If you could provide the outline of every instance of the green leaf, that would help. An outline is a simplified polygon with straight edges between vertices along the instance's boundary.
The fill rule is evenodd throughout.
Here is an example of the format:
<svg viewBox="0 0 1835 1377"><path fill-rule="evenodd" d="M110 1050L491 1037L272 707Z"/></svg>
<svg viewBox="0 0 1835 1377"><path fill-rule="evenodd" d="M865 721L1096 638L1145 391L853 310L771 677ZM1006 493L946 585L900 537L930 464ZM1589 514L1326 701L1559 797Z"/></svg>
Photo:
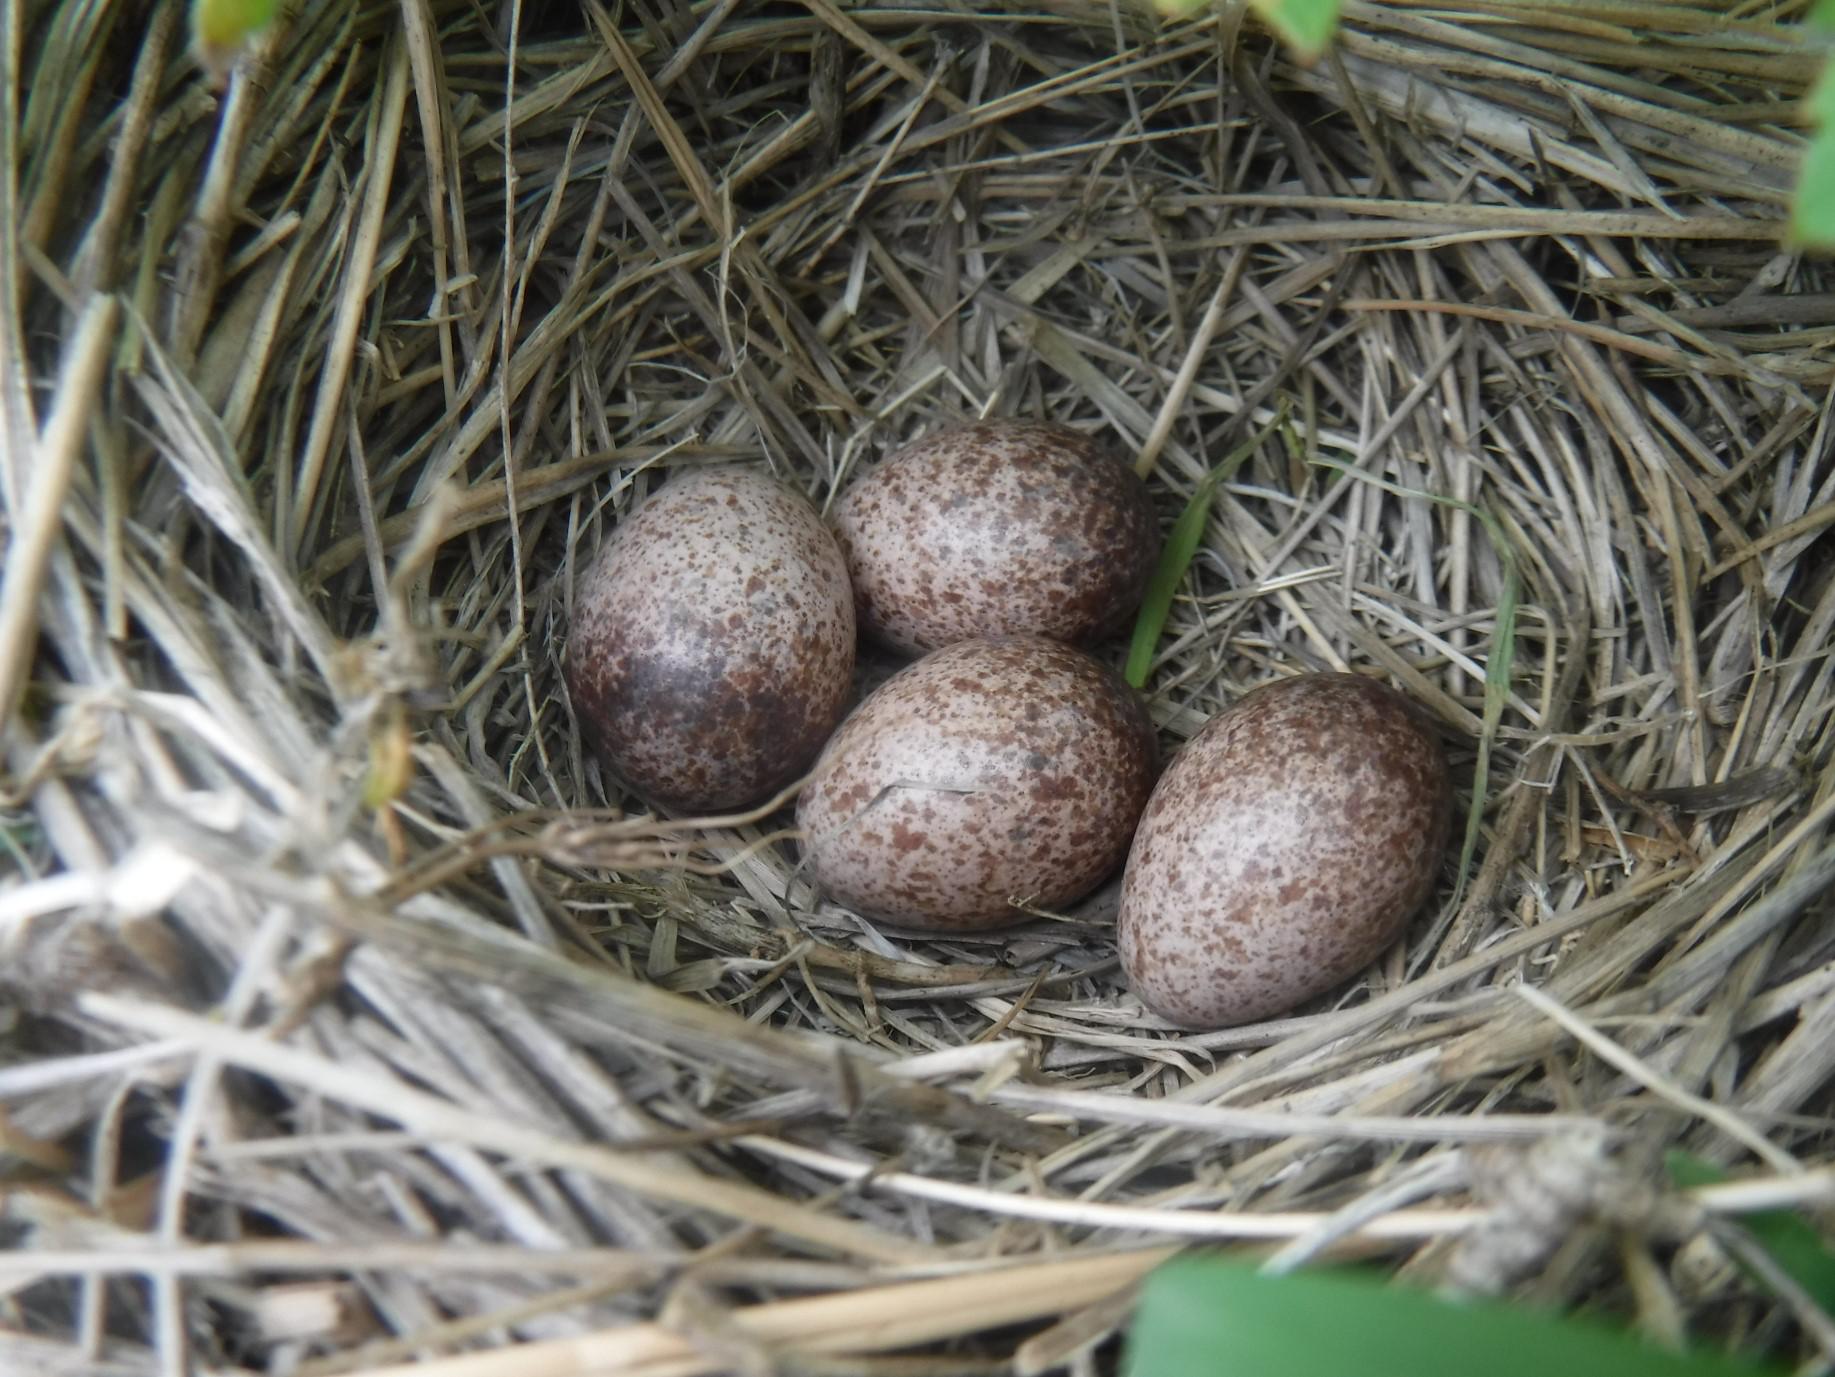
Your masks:
<svg viewBox="0 0 1835 1377"><path fill-rule="evenodd" d="M1813 136L1800 163L1798 184L1795 190L1788 233L1791 245L1801 248L1835 248L1835 124L1822 126Z"/></svg>
<svg viewBox="0 0 1835 1377"><path fill-rule="evenodd" d="M1808 22L1811 27L1826 31L1835 30L1835 0L1814 0L1808 15Z"/></svg>
<svg viewBox="0 0 1835 1377"><path fill-rule="evenodd" d="M192 0L191 23L194 46L201 53L218 59L236 53L273 20L276 9L276 0Z"/></svg>
<svg viewBox="0 0 1835 1377"><path fill-rule="evenodd" d="M1826 1311L1835 1310L1835 1258L1813 1226L1798 1213L1782 1210L1747 1213L1739 1222L1772 1259ZM1666 1165L1671 1179L1680 1187L1687 1188L1726 1181L1727 1175L1713 1164L1677 1149L1666 1154Z"/></svg>
<svg viewBox="0 0 1835 1377"><path fill-rule="evenodd" d="M1723 1183L1727 1178L1726 1173L1714 1165L1700 1158L1677 1149L1671 1149L1665 1155L1665 1165L1672 1182L1678 1187L1686 1190L1701 1186Z"/></svg>
<svg viewBox="0 0 1835 1377"><path fill-rule="evenodd" d="M1310 62L1320 55L1336 30L1341 0L1249 0L1252 8L1301 61ZM1213 0L1155 0L1156 7L1165 18L1186 19L1211 4Z"/></svg>
<svg viewBox="0 0 1835 1377"><path fill-rule="evenodd" d="M1336 29L1340 5L1338 0L1250 0L1251 6L1302 61L1312 61L1322 53Z"/></svg>
<svg viewBox="0 0 1835 1377"><path fill-rule="evenodd" d="M1827 63L1803 102L1804 115L1817 126L1810 139L1799 167L1788 232L1788 242L1797 247L1835 248L1835 63Z"/></svg>
<svg viewBox="0 0 1835 1377"><path fill-rule="evenodd" d="M1803 97L1803 113L1806 120L1820 126L1835 124L1835 64L1825 63L1816 80Z"/></svg>
<svg viewBox="0 0 1835 1377"><path fill-rule="evenodd" d="M1409 1377L1548 1377L1747 1377L1776 1371L1717 1354L1680 1355L1651 1348L1628 1333L1555 1317L1540 1311L1489 1302L1453 1303L1361 1273L1327 1270L1270 1277L1240 1263L1186 1257L1165 1265L1147 1280L1129 1338L1124 1370L1126 1377L1198 1377L1225 1373L1272 1377L1318 1377L1322 1374L1405 1374Z"/></svg>
<svg viewBox="0 0 1835 1377"><path fill-rule="evenodd" d="M1166 540L1137 617L1124 676L1129 684L1138 689L1144 685L1176 591L1200 544L1216 490L1287 417L1284 403L1275 420L1228 456L1203 477Z"/></svg>

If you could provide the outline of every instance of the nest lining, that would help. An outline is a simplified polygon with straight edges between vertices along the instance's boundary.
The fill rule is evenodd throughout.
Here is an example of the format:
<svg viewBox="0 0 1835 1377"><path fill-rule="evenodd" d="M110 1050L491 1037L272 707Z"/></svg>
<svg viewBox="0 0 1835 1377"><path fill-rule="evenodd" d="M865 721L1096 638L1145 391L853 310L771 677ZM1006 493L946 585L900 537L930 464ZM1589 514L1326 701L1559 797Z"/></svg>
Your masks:
<svg viewBox="0 0 1835 1377"><path fill-rule="evenodd" d="M1173 1242L1381 1257L1403 1277L1580 1304L1780 1355L1826 1350L1827 1319L1738 1279L1718 1219L1758 1205L1823 1204L1829 1036L1831 505L1825 272L1775 247L1800 140L1782 121L1814 70L1782 23L1672 5L1564 7L1529 24L1479 3L1429 13L1351 4L1339 53L1299 69L1229 10L1181 25L1072 4L1010 14L886 7L480 8L408 0L396 8L298 7L219 93L184 55L180 5L25 6L8 135L4 495L10 536L0 652L19 698L7 736L4 1116L9 1242L2 1363L40 1372L359 1371L484 1345L518 1374L600 1370L539 1340L590 1333L604 1367L720 1371L776 1358L869 1371L1103 1370L1126 1287ZM575 576L601 536L673 465L751 462L825 501L864 463L950 418L993 412L1072 421L1140 455L1167 521L1217 460L1286 411L1216 504L1147 687L1169 746L1257 681L1298 669L1360 667L1398 682L1468 744L1454 764L1483 804L1473 857L1368 977L1286 1020L1195 1036L1163 1027L1126 996L1112 960L1112 892L1003 933L938 939L865 924L812 893L771 815L680 823L633 814L579 748L556 660ZM1683 1199L1656 1165L1673 1146L1753 1178ZM1516 649L1489 727L1485 675L1509 635Z"/></svg>

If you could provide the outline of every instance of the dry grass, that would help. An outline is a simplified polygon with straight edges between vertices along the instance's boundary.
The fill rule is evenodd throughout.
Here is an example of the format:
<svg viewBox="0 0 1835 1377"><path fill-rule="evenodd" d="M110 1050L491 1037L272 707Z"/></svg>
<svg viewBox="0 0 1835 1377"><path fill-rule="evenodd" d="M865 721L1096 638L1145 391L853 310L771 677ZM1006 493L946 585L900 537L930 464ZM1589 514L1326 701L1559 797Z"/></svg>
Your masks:
<svg viewBox="0 0 1835 1377"><path fill-rule="evenodd" d="M1107 1369L1126 1286L1171 1242L1378 1255L1409 1276L1574 1302L1789 1355L1827 1346L1828 1319L1739 1278L1722 1217L1767 1204L1830 1205L1828 1083L1835 1066L1832 336L1835 282L1774 246L1799 142L1788 121L1810 71L1775 7L1613 3L1349 7L1341 54L1298 71L1232 11L1178 26L1069 0L995 14L810 0L783 6L299 5L219 96L185 56L181 4L0 5L9 122L0 133L0 488L9 530L0 620L4 757L0 1108L0 1370L41 1373L372 1372L418 1356L427 1374L755 1371L930 1373ZM1453 738L1463 789L1487 761L1474 860L1365 980L1289 1020L1198 1036L1169 1032L1121 988L1108 931L1113 893L998 935L940 939L873 928L812 895L770 815L684 827L620 814L570 722L556 659L579 561L668 466L741 458L827 500L857 467L908 436L969 412L1042 414L1088 426L1142 457L1168 520L1212 463L1287 406L1294 420L1226 485L1149 684L1169 744L1258 680L1302 668L1375 667L1427 703ZM1678 1145L1752 1179L1687 1199L1660 1188L1659 1152ZM1487 715L1485 676L1513 631L1516 655Z"/></svg>

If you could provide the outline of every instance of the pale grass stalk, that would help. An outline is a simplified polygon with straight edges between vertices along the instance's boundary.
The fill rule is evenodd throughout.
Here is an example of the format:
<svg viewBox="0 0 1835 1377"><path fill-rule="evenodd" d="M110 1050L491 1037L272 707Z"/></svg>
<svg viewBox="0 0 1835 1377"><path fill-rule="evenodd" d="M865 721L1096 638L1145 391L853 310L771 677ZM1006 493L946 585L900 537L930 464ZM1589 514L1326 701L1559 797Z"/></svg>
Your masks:
<svg viewBox="0 0 1835 1377"><path fill-rule="evenodd" d="M303 1087L398 1122L428 1141L454 1141L556 1167L572 1167L632 1191L693 1208L701 1208L824 1247L885 1262L924 1256L930 1249L870 1227L831 1217L751 1187L591 1145L563 1140L519 1125L460 1108L427 1093L239 1029L224 1027L181 1011L93 991L81 997L85 1011L107 1023L164 1038L182 1040L222 1062Z"/></svg>
<svg viewBox="0 0 1835 1377"><path fill-rule="evenodd" d="M190 1044L175 1040L134 1045L118 1049L25 1063L0 1069L0 1101L31 1094L93 1077L111 1075L124 1071L137 1071L169 1061L188 1052Z"/></svg>
<svg viewBox="0 0 1835 1377"><path fill-rule="evenodd" d="M1528 985L1518 985L1515 991L1519 997L1562 1027L1597 1056L1684 1111L1716 1127L1781 1173L1796 1173L1804 1170L1794 1157L1776 1146L1731 1110L1682 1089L1652 1067L1600 1033L1545 992Z"/></svg>
<svg viewBox="0 0 1835 1377"><path fill-rule="evenodd" d="M276 1272L363 1271L400 1268L452 1274L538 1271L566 1275L628 1274L635 1278L690 1267L708 1279L858 1286L880 1278L923 1279L961 1275L982 1276L1032 1264L999 1257L893 1263L866 1271L843 1263L795 1263L766 1257L703 1261L685 1255L612 1248L534 1248L476 1243L377 1241L332 1243L292 1240L165 1244L149 1235L117 1231L104 1244L83 1248L0 1252L0 1277L47 1277L61 1275L223 1277ZM1678 1195L1710 1216L1730 1218L1780 1210L1820 1210L1835 1204L1835 1168L1819 1168L1782 1176L1766 1176L1697 1186ZM1277 1228L1248 1236L1255 1242L1300 1239L1334 1221L1332 1213L1287 1212L1274 1218ZM1433 1212L1455 1224L1447 1233L1461 1233L1483 1221L1485 1211L1466 1207Z"/></svg>
<svg viewBox="0 0 1835 1377"><path fill-rule="evenodd" d="M1056 1315L1098 1301L1130 1285L1173 1254L1167 1249L1149 1249L1064 1261L1022 1265L987 1276L922 1281L813 1298L771 1302L734 1310L730 1317L734 1327L767 1351L813 1354L862 1354L891 1350ZM658 1377L691 1377L724 1369L724 1359L658 1323L623 1326L569 1339L521 1345L495 1351L359 1371L352 1377L608 1377L612 1372Z"/></svg>
<svg viewBox="0 0 1835 1377"><path fill-rule="evenodd" d="M1144 481L1152 474L1159 455L1181 414L1192 386L1221 323L1231 293L1240 275L1245 253L1238 250L1221 276L1188 347L1184 358L1141 445L1135 464L1135 471Z"/></svg>
<svg viewBox="0 0 1835 1377"><path fill-rule="evenodd" d="M1393 1116L1317 1114L1196 1104L1112 1093L1063 1091L1006 1085L989 1096L993 1103L1038 1112L1061 1114L1080 1121L1174 1127L1217 1139L1282 1138L1300 1134L1349 1141L1529 1141L1547 1134L1593 1127L1597 1121L1580 1115L1548 1114L1409 1115Z"/></svg>
<svg viewBox="0 0 1835 1377"><path fill-rule="evenodd" d="M118 303L112 295L98 295L87 303L57 381L56 401L30 451L26 486L17 511L11 512L10 538L0 573L0 733L4 733L33 667L32 644L36 631L46 569L63 528L62 508L80 456L112 344Z"/></svg>
<svg viewBox="0 0 1835 1377"><path fill-rule="evenodd" d="M811 1279L838 1289L872 1279L901 1279L985 1272L1014 1264L1000 1260L927 1263L863 1270L838 1263L793 1262L779 1258L700 1259L687 1254L612 1248L543 1248L470 1242L461 1247L450 1240L411 1242L370 1240L335 1243L295 1240L166 1245L151 1236L122 1233L105 1245L82 1249L13 1250L0 1253L0 1277L71 1275L225 1277L277 1272L298 1273L408 1269L454 1275L533 1272L586 1276L629 1276L635 1281L691 1266L708 1279L741 1282L767 1281L802 1284Z"/></svg>
<svg viewBox="0 0 1835 1377"><path fill-rule="evenodd" d="M769 1352L822 1354L864 1354L932 1342L1074 1311L1122 1292L1177 1252L1157 1247L1065 1261L1022 1263L990 1273L865 1288L842 1294L761 1304L732 1311L733 1325ZM720 1370L724 1360L658 1323L621 1326L578 1337L396 1366L358 1370L352 1377L608 1377L612 1372L687 1377ZM1728 1198L1721 1187L1694 1192L1696 1202L1711 1206ZM1835 1185L1821 1172L1823 1200Z"/></svg>
<svg viewBox="0 0 1835 1377"><path fill-rule="evenodd" d="M935 1179L908 1172L882 1170L870 1164L775 1139L752 1136L738 1140L746 1149L845 1181L860 1183L916 1199L974 1210L991 1216L1034 1220L1090 1229L1116 1229L1175 1237L1233 1240L1287 1239L1314 1227L1321 1217L1309 1212L1250 1212L1193 1208L1187 1209L1118 1205L1092 1200L1050 1199ZM1448 1208L1423 1208L1393 1212L1368 1222L1353 1236L1381 1240L1415 1240L1454 1234L1474 1226L1483 1216L1476 1211Z"/></svg>
<svg viewBox="0 0 1835 1377"><path fill-rule="evenodd" d="M406 105L410 63L406 42L392 43L385 85L357 232L342 283L337 310L291 498L291 523L281 545L290 563L297 563L303 540L310 525L335 428L346 407L345 391L370 290L370 278L381 242L383 216L387 210Z"/></svg>

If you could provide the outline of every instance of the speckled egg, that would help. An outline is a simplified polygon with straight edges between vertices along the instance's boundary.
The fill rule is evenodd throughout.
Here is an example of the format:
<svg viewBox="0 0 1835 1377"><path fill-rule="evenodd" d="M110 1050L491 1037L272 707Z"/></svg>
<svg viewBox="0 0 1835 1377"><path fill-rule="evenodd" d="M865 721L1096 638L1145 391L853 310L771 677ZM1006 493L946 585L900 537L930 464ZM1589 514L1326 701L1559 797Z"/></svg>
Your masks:
<svg viewBox="0 0 1835 1377"><path fill-rule="evenodd" d="M841 552L811 503L767 476L735 467L675 475L620 523L579 583L566 652L566 684L585 739L604 763L645 801L681 812L707 812L755 804L792 781L812 762L846 710L851 691L856 639L852 597Z"/></svg>
<svg viewBox="0 0 1835 1377"><path fill-rule="evenodd" d="M936 433L899 451L845 491L832 515L855 588L858 621L872 636L900 651L917 654L969 637L1032 633L1074 643L1089 641L1124 626L1140 602L1158 552L1157 528L1144 485L1118 454L1081 431L1055 423L1011 419L977 421Z"/></svg>
<svg viewBox="0 0 1835 1377"><path fill-rule="evenodd" d="M808 868L826 895L864 915L916 927L974 931L1026 920L1015 899L1050 908L1085 895L1120 863L1152 785L1156 761L1155 732L1138 696L1113 671L1071 647L1041 637L960 641L907 666L868 697L838 731L818 762L796 810Z"/></svg>
<svg viewBox="0 0 1835 1377"><path fill-rule="evenodd" d="M1421 709L1384 684L1352 674L1316 674L1262 685L1206 724L1169 765L1142 817L1124 875L1119 920L1119 952L1129 984L1149 1009L1183 1026L1212 1029L1276 1015L1345 981L1393 942L1432 888L1441 866L1450 824L1451 788L1445 757Z"/></svg>

